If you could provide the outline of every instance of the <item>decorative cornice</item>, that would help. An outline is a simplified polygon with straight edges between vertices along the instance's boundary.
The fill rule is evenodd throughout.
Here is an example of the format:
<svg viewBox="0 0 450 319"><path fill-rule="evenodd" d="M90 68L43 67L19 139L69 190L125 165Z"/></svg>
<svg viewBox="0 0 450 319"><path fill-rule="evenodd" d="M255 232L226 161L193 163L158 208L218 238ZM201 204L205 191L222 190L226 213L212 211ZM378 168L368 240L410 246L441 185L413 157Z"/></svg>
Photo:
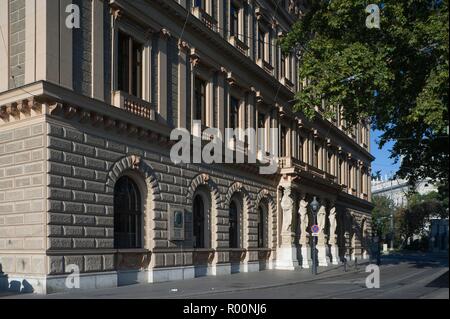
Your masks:
<svg viewBox="0 0 450 319"><path fill-rule="evenodd" d="M42 104L37 102L34 97L29 97L31 98L21 100L4 105L0 106L0 122L6 123L16 121L34 116L34 115L38 115L42 114Z"/></svg>

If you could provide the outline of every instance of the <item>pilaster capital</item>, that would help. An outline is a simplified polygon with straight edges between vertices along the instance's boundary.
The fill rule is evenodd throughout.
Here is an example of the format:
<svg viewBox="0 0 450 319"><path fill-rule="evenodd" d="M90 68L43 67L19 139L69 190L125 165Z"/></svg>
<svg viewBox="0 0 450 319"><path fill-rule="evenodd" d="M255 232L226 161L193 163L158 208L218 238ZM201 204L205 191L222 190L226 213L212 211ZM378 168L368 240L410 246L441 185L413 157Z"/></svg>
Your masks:
<svg viewBox="0 0 450 319"><path fill-rule="evenodd" d="M160 37L160 38L165 40L169 38L170 36L171 38L171 34L170 31L165 28L162 28L159 33Z"/></svg>
<svg viewBox="0 0 450 319"><path fill-rule="evenodd" d="M178 45L178 50L179 48L180 52L187 53L189 52L190 47L188 43L187 42L180 39L179 38Z"/></svg>
<svg viewBox="0 0 450 319"><path fill-rule="evenodd" d="M121 19L123 14L122 10L118 7L114 6L111 6L110 11L111 14L115 22L116 21Z"/></svg>

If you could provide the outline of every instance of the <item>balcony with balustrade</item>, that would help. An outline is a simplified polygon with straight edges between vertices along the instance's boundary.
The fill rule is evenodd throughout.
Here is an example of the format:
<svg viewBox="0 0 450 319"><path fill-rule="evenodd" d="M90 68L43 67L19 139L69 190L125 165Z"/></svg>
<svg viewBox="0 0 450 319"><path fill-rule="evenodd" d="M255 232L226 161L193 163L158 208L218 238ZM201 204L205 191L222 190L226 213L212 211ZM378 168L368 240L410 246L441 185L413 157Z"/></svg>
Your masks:
<svg viewBox="0 0 450 319"><path fill-rule="evenodd" d="M202 21L204 25L210 29L215 32L219 31L218 30L217 25L218 27L218 21L204 10L203 8L199 7L193 7L192 10L192 14L201 21Z"/></svg>
<svg viewBox="0 0 450 319"><path fill-rule="evenodd" d="M122 91L115 91L113 94L113 104L117 107L127 111L128 112L141 117L148 120L154 121L156 118L156 112L154 107L151 103Z"/></svg>
<svg viewBox="0 0 450 319"><path fill-rule="evenodd" d="M324 182L337 185L337 177L329 173L315 167L300 160L296 159L292 157L280 157L279 162L280 174L293 174L306 177L307 178L317 179Z"/></svg>

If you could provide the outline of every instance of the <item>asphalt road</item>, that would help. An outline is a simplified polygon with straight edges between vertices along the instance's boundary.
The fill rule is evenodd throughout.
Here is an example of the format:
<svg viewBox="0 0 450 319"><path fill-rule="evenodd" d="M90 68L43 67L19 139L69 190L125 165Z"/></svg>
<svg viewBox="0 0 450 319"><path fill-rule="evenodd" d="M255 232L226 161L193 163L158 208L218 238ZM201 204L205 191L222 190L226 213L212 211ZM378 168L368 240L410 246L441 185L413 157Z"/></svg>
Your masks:
<svg viewBox="0 0 450 319"><path fill-rule="evenodd" d="M24 295L3 295L3 298L24 299L150 299L287 299L342 299L418 299L422 298L439 299L449 299L448 255L438 257L424 254L403 255L403 254L384 257L380 269L380 288L367 289L366 284L366 279L369 274L365 272L367 264L361 265L356 269L350 262L348 272L344 272L342 266L319 269L319 275L313 276L309 270L288 271L270 270L253 273L241 273L232 275L203 277L182 281L162 283L134 285L116 288L82 291L44 296L30 294Z"/></svg>
<svg viewBox="0 0 450 319"><path fill-rule="evenodd" d="M448 267L443 267L435 263L410 261L396 264L396 263L383 266L380 269L380 288L376 288L368 289L365 283L368 273L351 273L333 278L329 278L272 288L260 289L239 292L210 294L206 296L200 296L197 298L210 299L287 299L293 298L296 299L420 299L424 298L437 299L449 299L449 288Z"/></svg>

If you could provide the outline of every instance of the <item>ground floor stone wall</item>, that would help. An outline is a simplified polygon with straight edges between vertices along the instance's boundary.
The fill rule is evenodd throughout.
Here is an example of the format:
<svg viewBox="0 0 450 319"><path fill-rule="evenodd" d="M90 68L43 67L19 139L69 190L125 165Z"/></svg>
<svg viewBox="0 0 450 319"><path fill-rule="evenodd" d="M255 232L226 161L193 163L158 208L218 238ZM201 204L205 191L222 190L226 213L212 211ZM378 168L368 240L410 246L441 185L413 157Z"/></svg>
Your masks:
<svg viewBox="0 0 450 319"><path fill-rule="evenodd" d="M43 116L15 124L3 125L0 131L0 273L10 273L16 275L26 274L31 275L41 275L46 273L45 264L46 235L45 222L45 195L46 191L45 170L45 128ZM4 284L0 281L0 286Z"/></svg>

